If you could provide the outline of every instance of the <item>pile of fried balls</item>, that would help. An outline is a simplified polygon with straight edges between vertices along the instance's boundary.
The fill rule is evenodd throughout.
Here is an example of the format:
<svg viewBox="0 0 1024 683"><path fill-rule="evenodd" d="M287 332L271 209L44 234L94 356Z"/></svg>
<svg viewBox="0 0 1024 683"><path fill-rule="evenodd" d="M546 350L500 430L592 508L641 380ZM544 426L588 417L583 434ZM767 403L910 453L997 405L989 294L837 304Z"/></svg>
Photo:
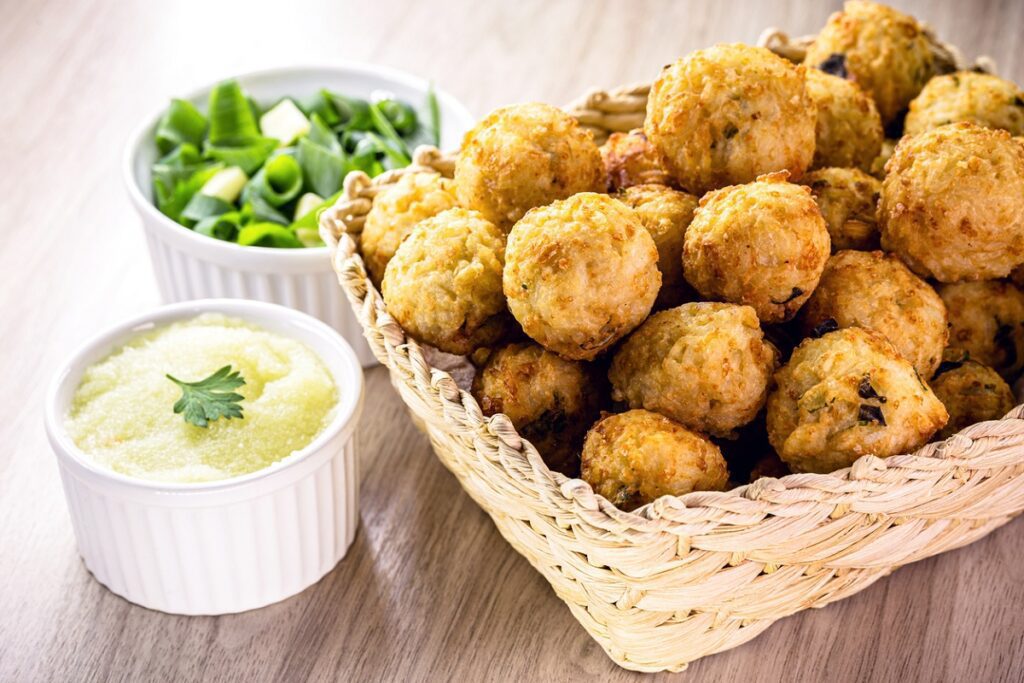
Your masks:
<svg viewBox="0 0 1024 683"><path fill-rule="evenodd" d="M553 470L582 478L614 505L629 511L665 495L724 489L765 476L833 472L869 453L879 457L908 453L976 422L1000 418L1017 403L1010 387L1024 368L1024 115L1024 92L1010 81L976 71L939 74L930 41L916 20L883 5L854 0L830 18L798 66L764 48L732 43L697 51L664 68L651 88L643 130L613 134L603 146L562 109L535 103L498 108L465 136L452 180L427 172L410 173L377 197L359 240L369 275L381 288L387 311L413 339L448 353L468 356L477 367L471 390L486 415L504 413Z"/></svg>

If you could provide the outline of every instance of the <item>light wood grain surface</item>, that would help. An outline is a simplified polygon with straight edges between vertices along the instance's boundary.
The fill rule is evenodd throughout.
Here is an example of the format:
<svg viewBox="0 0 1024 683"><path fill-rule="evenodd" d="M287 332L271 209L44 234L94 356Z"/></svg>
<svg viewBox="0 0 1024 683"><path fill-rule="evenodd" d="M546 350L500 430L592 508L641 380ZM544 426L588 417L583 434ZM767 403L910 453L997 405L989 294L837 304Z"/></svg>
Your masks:
<svg viewBox="0 0 1024 683"><path fill-rule="evenodd" d="M293 599L255 612L218 618L173 617L130 605L95 583L78 558L55 464L42 431L41 402L46 383L66 354L88 334L159 303L138 222L127 202L120 178L121 147L138 119L171 96L221 76L261 67L342 59L379 62L433 78L479 114L503 103L535 99L564 103L592 85L614 85L650 79L661 65L690 50L721 41L754 41L765 26L777 25L797 34L816 30L838 3L782 1L766 2L483 2L217 2L33 1L0 0L0 276L0 377L0 680L499 680L640 679L612 664L540 578L505 542L434 457L379 368L368 373L366 408L358 441L362 466L361 529L346 559L321 582ZM1015 522L969 548L905 568L861 594L825 609L787 618L746 646L697 662L677 680L1024 680L1024 524ZM928 21L969 55L991 54L1008 77L1023 80L1024 2L922 1L898 3Z"/></svg>

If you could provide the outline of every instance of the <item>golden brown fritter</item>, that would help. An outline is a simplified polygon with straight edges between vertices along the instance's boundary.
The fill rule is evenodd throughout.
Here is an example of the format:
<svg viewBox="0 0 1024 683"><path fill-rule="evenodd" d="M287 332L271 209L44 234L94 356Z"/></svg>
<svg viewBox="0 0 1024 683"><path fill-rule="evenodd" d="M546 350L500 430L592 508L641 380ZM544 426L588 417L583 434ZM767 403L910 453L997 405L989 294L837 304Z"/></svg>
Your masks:
<svg viewBox="0 0 1024 683"><path fill-rule="evenodd" d="M762 176L756 182L724 188L704 196L686 233L684 249L684 273L688 282L705 298L751 305L763 322L781 322L791 318L815 288L830 253L830 238L825 222L809 188L787 182L782 173Z"/></svg>
<svg viewBox="0 0 1024 683"><path fill-rule="evenodd" d="M817 109L815 149L812 168L839 167L853 167L869 172L872 163L880 153L884 135L881 119L873 100L854 82L824 72L818 69L808 69L806 73L806 88Z"/></svg>
<svg viewBox="0 0 1024 683"><path fill-rule="evenodd" d="M465 355L480 347L494 344L504 333L510 323L501 286L505 247L505 234L477 212L455 208L421 221L401 244L385 270L382 291L387 310L411 337L452 354Z"/></svg>
<svg viewBox="0 0 1024 683"><path fill-rule="evenodd" d="M1024 92L1014 83L990 74L966 71L933 77L917 97L911 102L905 122L904 131L906 135L915 135L939 126L958 121L969 121L985 127L1007 130L1011 135L1024 135Z"/></svg>
<svg viewBox="0 0 1024 683"><path fill-rule="evenodd" d="M643 410L633 410L620 414L607 416L597 423L587 435L582 452L582 477L598 493L623 510L630 511L666 495L682 495L695 491L724 490L728 480L728 469L720 451L709 439L678 424L659 414Z"/></svg>
<svg viewBox="0 0 1024 683"><path fill-rule="evenodd" d="M579 471L579 454L586 431L598 417L604 388L592 369L583 362L566 360L534 343L513 343L496 350L473 379L472 392L486 415L505 413L520 434L534 445L550 468L571 477L577 476Z"/></svg>
<svg viewBox="0 0 1024 683"><path fill-rule="evenodd" d="M518 222L509 235L504 282L504 290L511 311L527 335L545 347L568 359L589 361L631 331L647 317L660 288L661 278L657 265L658 253L654 240L635 212L624 204L606 195L583 193L531 211Z"/></svg>
<svg viewBox="0 0 1024 683"><path fill-rule="evenodd" d="M884 5L858 0L851 0L845 3L843 11L834 13L809 47L804 62L808 67L815 67L855 81L873 98L884 124L896 119L934 74L935 66L929 41L921 25L913 18Z"/></svg>
<svg viewBox="0 0 1024 683"><path fill-rule="evenodd" d="M969 359L969 354L959 349L949 348L935 378L930 383L930 387L949 413L949 420L944 428L935 436L939 439L945 439L967 427L978 422L1000 419L1014 407L1017 402L1009 385L990 367Z"/></svg>
<svg viewBox="0 0 1024 683"><path fill-rule="evenodd" d="M923 378L931 377L941 360L948 336L946 307L940 297L930 285L916 276L896 257L880 252L840 251L829 259L818 286L801 311L800 320L804 336L810 336L827 321L833 321L838 328L858 326L870 329L882 335L911 363Z"/></svg>
<svg viewBox="0 0 1024 683"><path fill-rule="evenodd" d="M775 376L775 387L767 401L767 423L769 438L776 451L794 472L827 473L850 465L865 453L883 457L914 451L926 443L947 421L947 414L941 403L905 359L881 336L862 328L852 327L829 333L819 338L805 340L794 352L790 360Z"/></svg>
<svg viewBox="0 0 1024 683"><path fill-rule="evenodd" d="M631 186L615 196L634 210L650 233L655 242L658 252L658 267L662 277L662 285L655 303L655 309L669 308L697 297L684 278L682 258L685 233L693 218L698 202L697 198L687 193L674 190L663 185L648 184Z"/></svg>
<svg viewBox="0 0 1024 683"><path fill-rule="evenodd" d="M1000 281L985 281L950 284L940 286L938 291L946 305L950 324L950 345L967 351L972 359L993 368L1009 381L1014 381L1024 366L1024 292L1010 282Z"/></svg>
<svg viewBox="0 0 1024 683"><path fill-rule="evenodd" d="M420 221L457 206L452 182L436 173L420 172L403 175L398 182L384 190L374 199L372 207L366 217L360 240L361 251L372 281L379 287L387 265L400 244Z"/></svg>
<svg viewBox="0 0 1024 683"><path fill-rule="evenodd" d="M659 412L693 429L722 436L751 421L764 405L769 381L776 366L778 352L764 339L756 314L750 306L701 302L687 304L654 314L624 342L614 356L609 373L613 388L613 400L626 402L632 408L643 408Z"/></svg>
<svg viewBox="0 0 1024 683"><path fill-rule="evenodd" d="M806 90L803 70L766 49L733 43L699 50L665 68L652 87L649 97L644 131L663 159L669 171L682 188L698 194L730 184L748 182L765 173L787 170L797 179L811 163L814 149L816 109Z"/></svg>
<svg viewBox="0 0 1024 683"><path fill-rule="evenodd" d="M656 151L647 139L642 130L635 130L628 133L614 132L600 149L605 169L609 191L613 192L637 185L652 184L667 185L671 183L671 178L658 156Z"/></svg>
<svg viewBox="0 0 1024 683"><path fill-rule="evenodd" d="M601 156L590 132L580 127L576 120L556 107L538 103L505 106L491 113L466 134L457 158L454 181L457 195L461 205L481 212L486 218L507 231L529 210L581 192L605 190L605 176Z"/></svg>
<svg viewBox="0 0 1024 683"><path fill-rule="evenodd" d="M1006 276L1016 266L1024 262L1024 146L1015 143L1007 133L963 122L936 128L916 136L902 138L887 166L878 213L883 249L894 252L918 274L945 282L992 279Z"/></svg>
<svg viewBox="0 0 1024 683"><path fill-rule="evenodd" d="M881 181L857 169L851 168L823 168L805 175L801 182L810 187L827 225L833 252L846 249L870 250L879 246L879 233L876 216L877 206L881 191Z"/></svg>

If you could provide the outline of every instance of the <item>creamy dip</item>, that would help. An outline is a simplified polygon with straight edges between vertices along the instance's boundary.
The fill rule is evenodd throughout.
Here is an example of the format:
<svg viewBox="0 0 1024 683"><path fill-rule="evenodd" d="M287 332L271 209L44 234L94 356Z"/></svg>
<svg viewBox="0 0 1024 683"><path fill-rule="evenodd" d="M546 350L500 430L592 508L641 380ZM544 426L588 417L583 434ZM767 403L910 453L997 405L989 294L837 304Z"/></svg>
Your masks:
<svg viewBox="0 0 1024 683"><path fill-rule="evenodd" d="M303 343L238 319L216 314L205 314L145 332L103 360L87 368L74 395L66 427L76 446L97 463L125 475L146 479L182 483L216 480L247 474L266 467L309 445L332 419L339 395L332 376L317 355ZM243 419L215 419L206 429L189 423L171 409L183 391L165 376L169 374L188 383L204 379L227 364L239 371L246 384L233 390L242 396Z"/></svg>

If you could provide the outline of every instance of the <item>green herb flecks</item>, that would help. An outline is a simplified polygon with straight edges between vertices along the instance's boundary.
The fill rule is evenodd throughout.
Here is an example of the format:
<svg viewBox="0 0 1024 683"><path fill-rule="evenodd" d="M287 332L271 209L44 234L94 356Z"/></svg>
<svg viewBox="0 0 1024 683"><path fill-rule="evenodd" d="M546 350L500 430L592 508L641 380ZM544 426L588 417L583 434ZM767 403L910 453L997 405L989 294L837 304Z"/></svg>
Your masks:
<svg viewBox="0 0 1024 683"><path fill-rule="evenodd" d="M222 418L243 418L243 408L239 404L245 397L232 391L245 384L245 380L240 375L239 371L233 371L231 366L227 365L221 368L207 378L194 382L184 382L167 373L166 377L182 389L183 395L173 406L174 414L183 414L185 421L200 428L208 428L209 422Z"/></svg>

